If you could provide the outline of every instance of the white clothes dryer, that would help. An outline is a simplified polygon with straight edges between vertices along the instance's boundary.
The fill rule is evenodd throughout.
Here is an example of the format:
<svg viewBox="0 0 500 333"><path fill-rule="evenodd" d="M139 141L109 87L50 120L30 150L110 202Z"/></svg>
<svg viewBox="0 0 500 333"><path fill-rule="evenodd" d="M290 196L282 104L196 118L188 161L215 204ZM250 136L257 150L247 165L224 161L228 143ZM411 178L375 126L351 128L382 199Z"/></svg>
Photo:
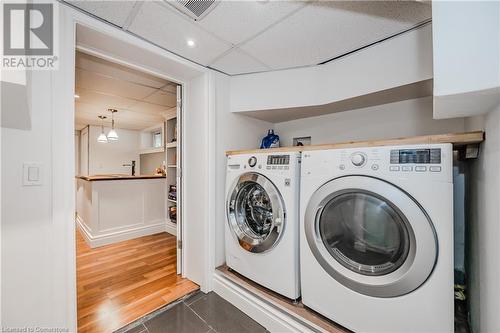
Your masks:
<svg viewBox="0 0 500 333"><path fill-rule="evenodd" d="M301 177L301 211L300 250L302 302L310 308L355 332L454 332L453 263L453 211L452 144L432 144L427 145L357 148L303 152L302 156Z"/></svg>

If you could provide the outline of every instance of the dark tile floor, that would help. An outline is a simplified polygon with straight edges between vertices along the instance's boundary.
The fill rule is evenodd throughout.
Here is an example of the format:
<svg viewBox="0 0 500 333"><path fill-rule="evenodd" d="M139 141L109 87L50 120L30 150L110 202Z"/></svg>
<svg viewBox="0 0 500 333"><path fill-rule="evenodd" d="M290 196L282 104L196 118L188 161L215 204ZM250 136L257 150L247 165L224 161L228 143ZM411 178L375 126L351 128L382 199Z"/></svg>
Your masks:
<svg viewBox="0 0 500 333"><path fill-rule="evenodd" d="M266 332L266 329L239 310L234 306L213 292L206 294L199 292L171 306L166 308L166 310L161 310L151 316L146 317L129 326L134 326L125 330L120 330L117 332L130 333L235 333L242 333L249 332L253 333Z"/></svg>

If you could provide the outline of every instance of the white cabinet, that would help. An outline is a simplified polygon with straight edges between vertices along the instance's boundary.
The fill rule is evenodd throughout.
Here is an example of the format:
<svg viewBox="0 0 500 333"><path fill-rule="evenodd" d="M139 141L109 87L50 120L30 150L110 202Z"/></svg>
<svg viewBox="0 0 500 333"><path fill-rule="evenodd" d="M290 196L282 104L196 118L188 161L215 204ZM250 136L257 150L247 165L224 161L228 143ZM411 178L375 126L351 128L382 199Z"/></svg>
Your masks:
<svg viewBox="0 0 500 333"><path fill-rule="evenodd" d="M500 102L500 2L494 1L432 1L433 21L433 61L434 83L434 118L443 118L471 116L488 112Z"/></svg>

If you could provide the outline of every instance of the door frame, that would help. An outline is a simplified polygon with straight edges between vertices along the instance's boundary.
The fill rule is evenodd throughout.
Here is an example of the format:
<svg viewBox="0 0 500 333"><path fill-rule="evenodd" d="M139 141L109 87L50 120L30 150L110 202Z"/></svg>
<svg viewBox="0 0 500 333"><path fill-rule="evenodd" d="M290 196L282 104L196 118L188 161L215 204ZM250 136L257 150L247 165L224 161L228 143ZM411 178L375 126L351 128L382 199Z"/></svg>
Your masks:
<svg viewBox="0 0 500 333"><path fill-rule="evenodd" d="M198 91L194 101L202 103L206 112L203 131L206 155L203 160L206 164L203 175L206 190L204 194L209 200L203 207L206 211L202 244L190 247L182 257L183 277L190 278L194 276L193 280L200 285L201 290L207 292L212 290L213 257L215 253L213 228L215 219L214 207L210 204L214 195L213 180L215 176L215 157L209 153L214 151L215 143L214 139L215 119L213 76L208 69L183 58L99 19L81 11L66 3L59 3L59 69L52 73L51 95L53 103L52 116L52 157L54 164L52 181L53 191L53 208L54 241L60 243L61 258L54 268L64 273L57 288L64 288L66 297L62 300L66 315L68 328L72 331L77 331L76 282L75 223L67 223L73 220L75 208L74 191L75 154L74 139L74 114L75 54L77 47L82 50L87 46L86 52L166 79L180 84L183 88L182 119L186 120L185 113L189 106L186 96L190 94L194 95L190 86L191 81L200 78L202 85L202 92ZM105 48L100 49L96 44L105 45L102 40L97 40L95 45L77 45L76 36L77 27L81 27L122 45L129 44L134 50L127 50L136 57L120 56L120 50L113 52ZM181 180L182 193L183 197L181 211L185 212L188 206L185 167L182 165L183 176ZM198 256L203 260L203 265L195 271L186 269L189 259ZM184 164L190 151L184 138L181 143L182 164ZM143 62L137 62L138 51L151 56ZM182 227L183 249L187 246L185 220ZM183 120L181 132L185 139L189 129ZM66 164L59 161L71 161Z"/></svg>

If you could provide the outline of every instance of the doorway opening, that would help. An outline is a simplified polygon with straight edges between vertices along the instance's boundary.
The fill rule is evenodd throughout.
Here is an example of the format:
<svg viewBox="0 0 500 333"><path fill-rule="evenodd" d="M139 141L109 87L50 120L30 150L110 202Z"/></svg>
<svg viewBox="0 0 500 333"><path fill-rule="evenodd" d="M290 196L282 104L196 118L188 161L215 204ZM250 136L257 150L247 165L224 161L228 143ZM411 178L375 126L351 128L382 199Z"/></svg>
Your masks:
<svg viewBox="0 0 500 333"><path fill-rule="evenodd" d="M82 48L77 48L75 60L75 129L76 220L77 322L79 331L100 332L111 332L199 288L196 284L182 276L182 190L181 181L182 141L182 85L178 83L111 59L99 56Z"/></svg>

